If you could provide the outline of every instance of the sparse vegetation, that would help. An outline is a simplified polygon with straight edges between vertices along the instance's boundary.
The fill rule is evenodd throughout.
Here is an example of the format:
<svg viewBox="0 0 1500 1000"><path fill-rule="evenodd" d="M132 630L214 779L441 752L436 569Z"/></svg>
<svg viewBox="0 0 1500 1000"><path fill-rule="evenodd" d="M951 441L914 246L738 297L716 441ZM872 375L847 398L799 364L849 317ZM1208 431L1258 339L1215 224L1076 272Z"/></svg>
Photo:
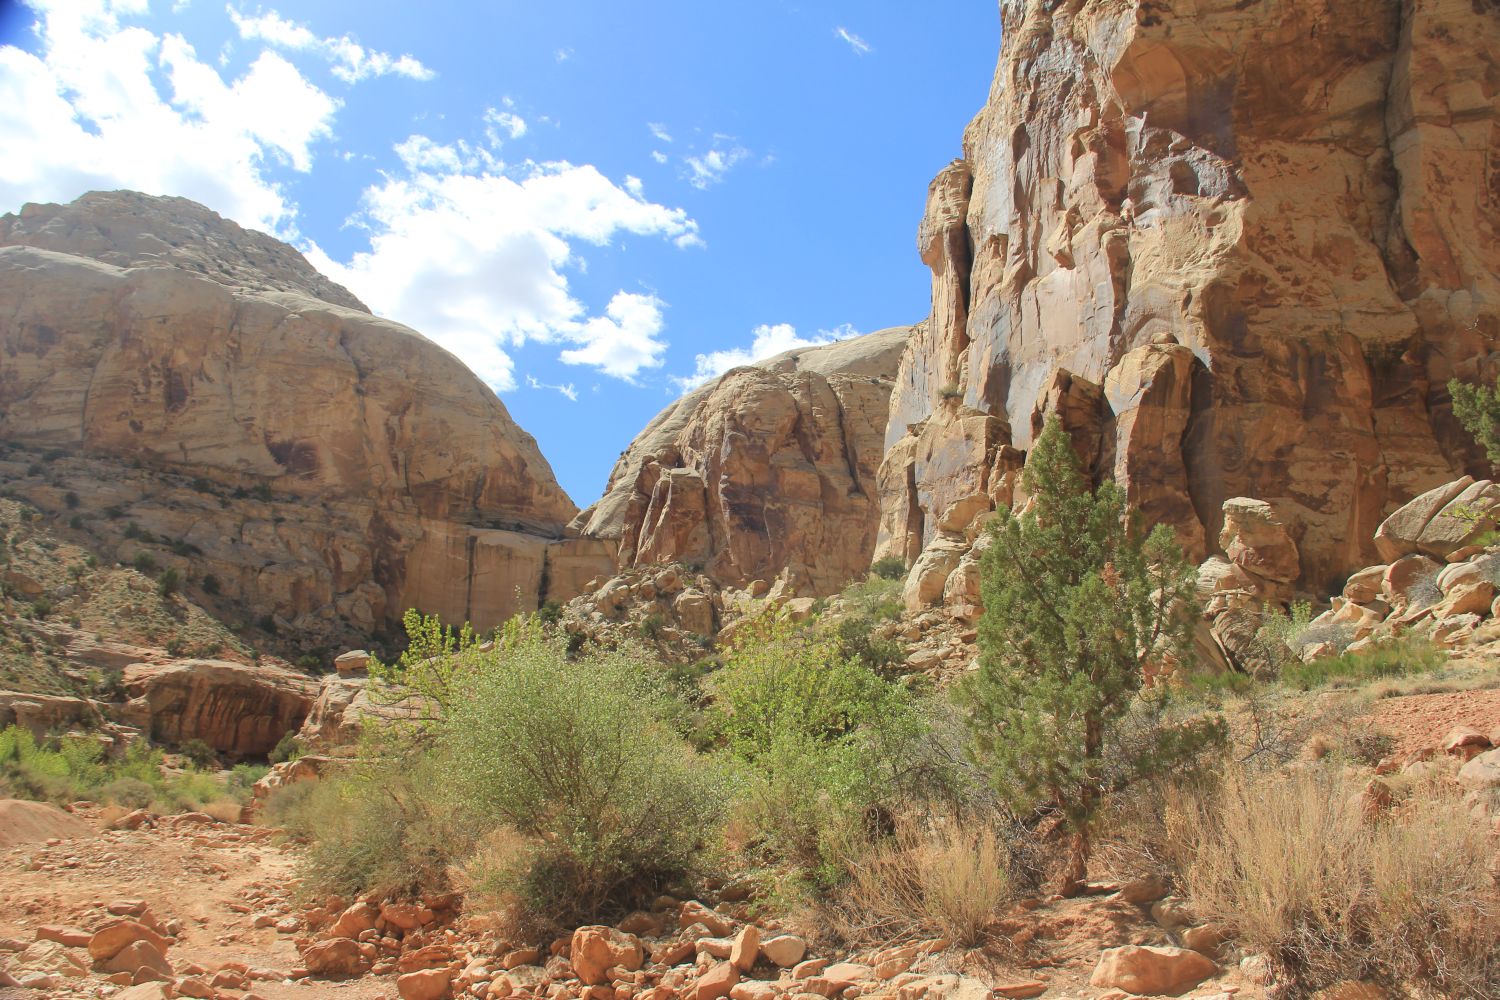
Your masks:
<svg viewBox="0 0 1500 1000"><path fill-rule="evenodd" d="M887 556L875 561L871 568L871 572L882 579L893 580L904 578L907 568L904 560L896 556Z"/></svg>
<svg viewBox="0 0 1500 1000"><path fill-rule="evenodd" d="M1307 663L1289 664L1282 669L1281 682L1290 687L1304 691L1326 686L1358 686L1378 679L1407 676L1434 671L1443 665L1447 658L1443 651L1422 639L1403 637L1353 652L1345 652L1337 656L1317 659Z"/></svg>

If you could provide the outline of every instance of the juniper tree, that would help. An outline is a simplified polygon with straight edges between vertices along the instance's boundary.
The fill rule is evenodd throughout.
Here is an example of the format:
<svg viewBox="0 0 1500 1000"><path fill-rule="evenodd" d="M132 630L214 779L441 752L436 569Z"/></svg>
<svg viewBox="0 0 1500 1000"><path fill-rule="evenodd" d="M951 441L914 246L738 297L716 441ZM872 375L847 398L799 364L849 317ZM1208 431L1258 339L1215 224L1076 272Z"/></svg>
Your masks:
<svg viewBox="0 0 1500 1000"><path fill-rule="evenodd" d="M1455 379L1448 383L1455 415L1462 425L1486 451L1487 457L1492 464L1500 465L1500 386L1474 385L1463 383Z"/></svg>
<svg viewBox="0 0 1500 1000"><path fill-rule="evenodd" d="M1193 631L1192 574L1167 526L1146 532L1117 484L1108 481L1090 491L1067 433L1054 416L1036 441L1022 477L1029 504L1020 514L1001 508L981 564L984 613L979 626L979 667L962 689L979 759L987 765L999 793L1017 810L1055 809L1069 833L1069 855L1060 891L1075 895L1084 882L1096 815L1108 789L1198 758L1204 748L1223 739L1222 725L1212 720L1187 725L1132 728L1130 739L1120 739L1122 724L1139 695L1148 664L1190 663Z"/></svg>

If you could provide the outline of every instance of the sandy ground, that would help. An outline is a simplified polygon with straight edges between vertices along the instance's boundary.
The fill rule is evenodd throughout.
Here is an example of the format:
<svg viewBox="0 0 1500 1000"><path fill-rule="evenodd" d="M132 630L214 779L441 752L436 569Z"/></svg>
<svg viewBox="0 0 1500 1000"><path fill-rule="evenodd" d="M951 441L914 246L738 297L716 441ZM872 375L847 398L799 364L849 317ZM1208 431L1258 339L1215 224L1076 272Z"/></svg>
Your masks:
<svg viewBox="0 0 1500 1000"><path fill-rule="evenodd" d="M231 961L281 975L252 981L252 992L268 999L338 996L352 1000L396 995L391 980L373 976L347 983L313 980L287 982L285 974L301 963L290 934L252 925L257 914L286 914L295 858L290 851L272 843L266 831L237 825L204 825L164 820L157 829L107 831L93 810L80 810L80 815L96 832L88 837L20 845L0 854L0 935L24 946L34 940L41 925L63 925L89 931L114 918L105 909L119 900L143 900L160 922L179 920L185 929L167 956L177 969L192 962L212 971ZM57 996L98 996L105 985L99 979L73 980ZM0 950L0 966L12 963L15 955Z"/></svg>

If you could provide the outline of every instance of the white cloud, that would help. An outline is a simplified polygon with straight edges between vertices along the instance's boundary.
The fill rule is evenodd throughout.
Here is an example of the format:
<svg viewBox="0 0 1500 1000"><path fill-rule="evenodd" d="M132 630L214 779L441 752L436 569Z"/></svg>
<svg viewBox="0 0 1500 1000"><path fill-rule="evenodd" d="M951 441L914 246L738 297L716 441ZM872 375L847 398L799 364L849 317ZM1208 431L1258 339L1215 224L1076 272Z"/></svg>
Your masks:
<svg viewBox="0 0 1500 1000"><path fill-rule="evenodd" d="M574 53L573 48L560 48L555 51L554 58L557 63L563 63L571 59Z"/></svg>
<svg viewBox="0 0 1500 1000"><path fill-rule="evenodd" d="M845 42L858 55L862 56L873 52L873 47L860 36L853 33L843 26L835 28L835 36Z"/></svg>
<svg viewBox="0 0 1500 1000"><path fill-rule="evenodd" d="M592 316L570 287L566 269L581 267L574 242L605 246L618 232L662 237L687 246L697 239L697 225L684 212L647 201L638 180L616 185L592 166L564 163L528 163L509 168L463 143L448 147L417 135L396 147L408 173L388 176L364 192L360 222L370 229L370 248L345 264L332 260L315 245L306 252L318 268L356 293L376 311L418 329L462 359L498 391L516 386L511 348L531 342L567 344L558 357L566 363L588 365L627 381L643 370L660 366L667 344L660 339L663 304L652 295L617 292L602 315Z"/></svg>
<svg viewBox="0 0 1500 1000"><path fill-rule="evenodd" d="M121 20L144 9L144 0L36 0L40 38L39 55L8 46L0 47L0 202L10 209L26 201L68 201L91 189L131 188L153 194L188 196L244 224L273 231L290 231L294 209L264 173L269 161L280 161L301 172L310 169L314 144L330 135L339 102L314 86L280 55L264 52L241 77L232 80L198 59L192 47L177 34L161 36ZM158 72L168 81L170 98L157 89Z"/></svg>
<svg viewBox="0 0 1500 1000"><path fill-rule="evenodd" d="M850 324L843 324L831 330L823 330L809 338L801 337L790 323L762 324L752 331L753 338L750 346L729 349L696 355L694 374L682 377L672 377L672 381L684 391L688 391L734 368L749 365L795 349L803 349L821 346L860 335Z"/></svg>
<svg viewBox="0 0 1500 1000"><path fill-rule="evenodd" d="M421 81L432 79L436 73L410 55L393 56L387 53L364 48L349 35L321 38L304 25L284 18L273 10L263 14L243 15L231 4L226 9L242 39L261 41L274 47L315 53L330 63L334 75L350 84L372 77L394 74Z"/></svg>
<svg viewBox="0 0 1500 1000"><path fill-rule="evenodd" d="M667 154L661 151L653 151L650 155L653 160L654 161L659 164L666 164L669 158Z"/></svg>
<svg viewBox="0 0 1500 1000"><path fill-rule="evenodd" d="M666 126L660 123L648 123L648 128L652 134L658 141L669 144L674 141L673 136L667 131Z"/></svg>
<svg viewBox="0 0 1500 1000"><path fill-rule="evenodd" d="M489 127L489 133L492 143L499 144L499 133L503 132L512 140L517 139L525 135L528 130L528 124L522 117L512 111L493 108L488 108L483 118Z"/></svg>
<svg viewBox="0 0 1500 1000"><path fill-rule="evenodd" d="M526 377L526 383L530 388L552 390L556 391L575 403L579 397L574 383L556 385L541 382L529 373Z"/></svg>
<svg viewBox="0 0 1500 1000"><path fill-rule="evenodd" d="M685 157L684 162L688 168L687 181L695 187L703 190L721 181L734 166L749 156L749 151L740 147L726 149L715 148L703 154Z"/></svg>

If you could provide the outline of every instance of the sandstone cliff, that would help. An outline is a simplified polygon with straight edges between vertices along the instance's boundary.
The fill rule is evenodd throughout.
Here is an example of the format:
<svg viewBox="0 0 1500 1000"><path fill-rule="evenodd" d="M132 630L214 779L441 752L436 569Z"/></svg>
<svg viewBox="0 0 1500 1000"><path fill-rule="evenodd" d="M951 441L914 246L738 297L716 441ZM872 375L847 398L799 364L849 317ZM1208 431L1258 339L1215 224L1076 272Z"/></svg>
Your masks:
<svg viewBox="0 0 1500 1000"><path fill-rule="evenodd" d="M1197 558L1215 551L1225 499L1247 495L1272 502L1301 548L1301 582L1315 587L1376 559L1371 540L1384 515L1415 495L1483 465L1452 418L1445 383L1450 377L1494 377L1490 354L1500 333L1500 12L1489 0L1168 2L1002 0L1003 49L988 102L966 132L963 155L932 183L918 248L933 274L932 312L902 358L887 424L879 553L956 566L965 522L978 509L1009 501L1019 458L1047 411L1061 412L1095 473L1116 475L1153 520L1172 524Z"/></svg>
<svg viewBox="0 0 1500 1000"><path fill-rule="evenodd" d="M899 327L816 348L791 352L752 366L735 369L688 394L659 414L627 449L612 472L603 498L573 522L586 535L617 543L620 568L672 561L697 565L721 585L736 586L785 574L791 585L807 593L830 594L869 567L879 518L874 476L882 455L881 439L893 374L911 328Z"/></svg>
<svg viewBox="0 0 1500 1000"><path fill-rule="evenodd" d="M145 543L156 562L176 565L194 585L213 577L213 600L307 637L350 638L388 624L410 606L487 626L550 595L566 597L610 564L602 544L564 537L574 510L530 436L514 424L501 401L454 357L408 328L374 317L349 293L316 273L294 249L228 222L190 202L119 192L90 194L69 206L30 206L0 222L0 376L0 439L77 458L45 470L13 453L12 486L44 510L59 509L68 493L85 529L129 559Z"/></svg>

